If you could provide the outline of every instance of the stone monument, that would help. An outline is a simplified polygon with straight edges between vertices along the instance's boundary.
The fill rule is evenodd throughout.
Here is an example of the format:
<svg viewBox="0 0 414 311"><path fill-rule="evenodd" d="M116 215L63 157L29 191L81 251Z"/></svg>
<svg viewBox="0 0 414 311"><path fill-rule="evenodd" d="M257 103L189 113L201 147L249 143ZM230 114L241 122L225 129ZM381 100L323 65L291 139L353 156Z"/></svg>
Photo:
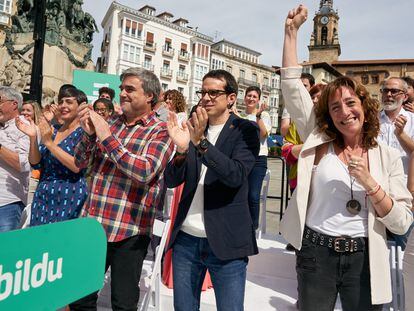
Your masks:
<svg viewBox="0 0 414 311"><path fill-rule="evenodd" d="M62 84L72 83L72 74L74 69L94 70L94 65L91 59L92 47L91 43L94 32L99 30L93 17L82 10L83 0L46 0L46 31L43 64L43 91L47 91L49 98L51 91L56 92ZM34 22L35 18L34 0L17 0L17 12L12 18L12 28L6 31L6 37L4 46L0 47L0 84L12 86L22 91L27 91L30 86L31 62L34 44L33 37Z"/></svg>

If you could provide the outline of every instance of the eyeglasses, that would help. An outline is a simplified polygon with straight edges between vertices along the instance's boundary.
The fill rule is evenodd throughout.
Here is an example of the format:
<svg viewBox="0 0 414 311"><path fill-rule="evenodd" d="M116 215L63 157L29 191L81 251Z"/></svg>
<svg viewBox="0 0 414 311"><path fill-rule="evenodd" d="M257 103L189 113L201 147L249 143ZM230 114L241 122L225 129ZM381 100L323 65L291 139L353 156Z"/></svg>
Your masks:
<svg viewBox="0 0 414 311"><path fill-rule="evenodd" d="M13 100L0 98L0 105L1 105L6 102L10 101L14 101Z"/></svg>
<svg viewBox="0 0 414 311"><path fill-rule="evenodd" d="M396 96L400 94L405 93L405 91L400 89L390 88L382 88L381 91L384 94L388 94L390 92L392 96Z"/></svg>
<svg viewBox="0 0 414 311"><path fill-rule="evenodd" d="M201 91L196 91L197 96L201 99L204 98L205 94L208 94L210 98L210 99L214 99L221 95L226 94L227 94L227 92L223 90L209 90L207 91L203 90L199 90Z"/></svg>

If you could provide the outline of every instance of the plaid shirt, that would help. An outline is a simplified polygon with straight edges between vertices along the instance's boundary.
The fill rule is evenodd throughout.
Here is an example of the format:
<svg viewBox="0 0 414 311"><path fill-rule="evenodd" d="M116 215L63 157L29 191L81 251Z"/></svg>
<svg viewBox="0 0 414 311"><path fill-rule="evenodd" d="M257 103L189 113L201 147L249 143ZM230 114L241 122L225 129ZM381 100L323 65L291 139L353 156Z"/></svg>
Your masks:
<svg viewBox="0 0 414 311"><path fill-rule="evenodd" d="M95 217L104 227L109 242L116 242L135 235L150 235L155 215L155 208L159 202L164 170L173 151L173 145L168 135L165 123L156 118L155 114L152 112L132 126L127 126L124 122L124 116L117 117L110 126L112 135L101 143L96 141L96 135L89 136L85 133L75 150L75 162L78 167L83 168L87 167L91 158L91 190L82 212L82 216L88 216Z"/></svg>

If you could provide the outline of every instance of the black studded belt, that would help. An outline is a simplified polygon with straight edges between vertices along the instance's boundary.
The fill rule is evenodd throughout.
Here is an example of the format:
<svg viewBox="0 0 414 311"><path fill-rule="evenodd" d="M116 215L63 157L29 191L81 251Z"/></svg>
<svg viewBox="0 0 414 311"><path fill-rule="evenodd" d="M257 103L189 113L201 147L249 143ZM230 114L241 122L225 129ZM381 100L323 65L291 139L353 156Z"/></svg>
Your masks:
<svg viewBox="0 0 414 311"><path fill-rule="evenodd" d="M365 250L367 246L368 239L363 237L355 238L341 236L339 237L331 236L319 233L305 226L304 234L303 238L309 241L314 244L324 246L330 248L339 253L349 252L351 253Z"/></svg>

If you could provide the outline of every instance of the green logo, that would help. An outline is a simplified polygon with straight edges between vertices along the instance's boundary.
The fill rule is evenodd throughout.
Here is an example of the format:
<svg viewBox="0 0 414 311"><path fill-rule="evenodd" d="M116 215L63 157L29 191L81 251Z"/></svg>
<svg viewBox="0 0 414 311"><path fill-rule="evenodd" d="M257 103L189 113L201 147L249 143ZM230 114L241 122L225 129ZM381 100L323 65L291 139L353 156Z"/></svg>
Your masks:
<svg viewBox="0 0 414 311"><path fill-rule="evenodd" d="M53 310L62 307L99 289L103 286L103 282L106 253L106 237L102 227L97 221L91 218L83 218L74 220L3 233L0 234L0 310Z"/></svg>
<svg viewBox="0 0 414 311"><path fill-rule="evenodd" d="M117 75L101 73L77 69L73 71L73 85L84 91L88 98L88 103L93 103L97 99L99 95L98 90L102 87L109 87L115 90L115 96L114 100L119 103L119 97L120 91L119 87L120 83L120 77Z"/></svg>

